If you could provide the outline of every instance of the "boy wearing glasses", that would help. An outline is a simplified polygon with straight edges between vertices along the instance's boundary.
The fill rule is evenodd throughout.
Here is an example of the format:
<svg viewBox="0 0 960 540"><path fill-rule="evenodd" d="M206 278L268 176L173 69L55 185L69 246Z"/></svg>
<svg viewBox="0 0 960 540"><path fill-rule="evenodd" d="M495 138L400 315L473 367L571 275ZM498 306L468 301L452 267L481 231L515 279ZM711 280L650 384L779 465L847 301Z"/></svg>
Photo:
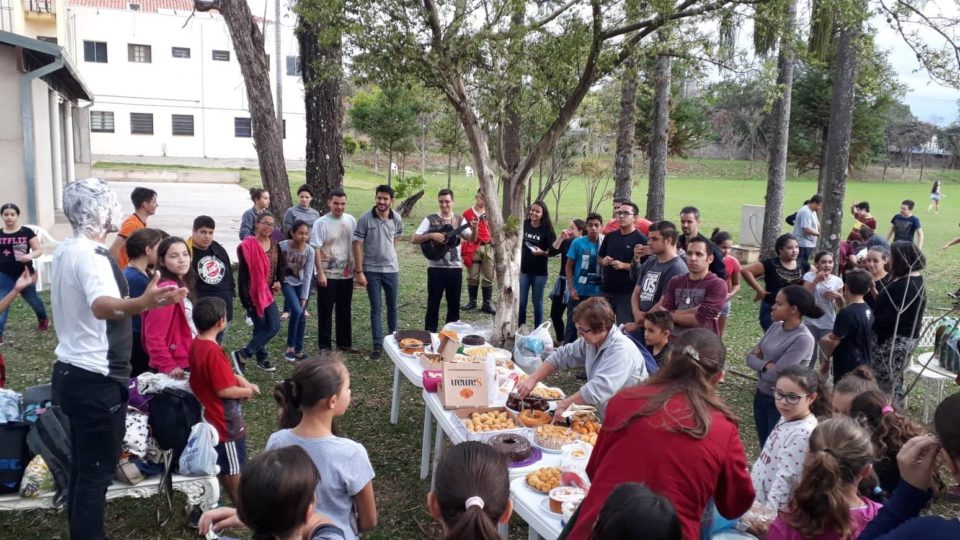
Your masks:
<svg viewBox="0 0 960 540"><path fill-rule="evenodd" d="M619 225L618 229L606 235L599 248L598 255L600 260L602 279L599 292L613 305L617 323L622 324L633 321L631 301L634 285L631 273L635 246L647 244L647 237L636 229L636 221L639 208L634 202L623 201L615 214Z"/></svg>

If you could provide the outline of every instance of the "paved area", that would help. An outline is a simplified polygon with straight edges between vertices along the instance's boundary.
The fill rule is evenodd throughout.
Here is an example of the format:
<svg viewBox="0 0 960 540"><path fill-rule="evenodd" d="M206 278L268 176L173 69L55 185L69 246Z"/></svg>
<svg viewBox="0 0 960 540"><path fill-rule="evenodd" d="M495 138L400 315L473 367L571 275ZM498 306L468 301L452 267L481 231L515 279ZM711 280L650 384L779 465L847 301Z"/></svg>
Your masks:
<svg viewBox="0 0 960 540"><path fill-rule="evenodd" d="M251 203L247 191L234 184L147 183L114 182L109 184L115 191L123 209L124 219L133 212L130 194L135 187L140 186L154 189L158 194L159 207L156 214L149 219L148 225L153 228L159 228L174 236L188 237L192 232L192 224L195 217L204 214L212 217L216 223L215 239L222 244L232 258L239 243L239 227L241 214L250 207ZM50 232L54 238L61 239L71 235L69 223L58 223ZM113 240L112 235L107 241L108 247Z"/></svg>
<svg viewBox="0 0 960 540"><path fill-rule="evenodd" d="M258 169L258 159L228 158L220 159L197 157L164 157L142 156L108 155L93 155L92 160L95 164L97 161L159 165L182 166L213 168L247 168ZM286 160L286 166L288 170L306 170L305 160Z"/></svg>

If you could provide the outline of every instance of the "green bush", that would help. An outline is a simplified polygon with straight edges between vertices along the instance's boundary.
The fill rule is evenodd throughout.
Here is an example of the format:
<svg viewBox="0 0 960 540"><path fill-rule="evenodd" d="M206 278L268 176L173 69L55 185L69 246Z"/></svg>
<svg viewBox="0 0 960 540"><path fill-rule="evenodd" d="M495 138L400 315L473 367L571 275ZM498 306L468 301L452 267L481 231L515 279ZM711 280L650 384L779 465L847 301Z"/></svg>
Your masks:
<svg viewBox="0 0 960 540"><path fill-rule="evenodd" d="M408 197L425 188L426 184L425 178L419 175L411 175L396 179L394 183L395 194L396 194L395 200L400 201Z"/></svg>
<svg viewBox="0 0 960 540"><path fill-rule="evenodd" d="M358 140L353 137L349 135L343 135L343 145L345 153L349 155L353 155L358 149L361 149L361 144Z"/></svg>

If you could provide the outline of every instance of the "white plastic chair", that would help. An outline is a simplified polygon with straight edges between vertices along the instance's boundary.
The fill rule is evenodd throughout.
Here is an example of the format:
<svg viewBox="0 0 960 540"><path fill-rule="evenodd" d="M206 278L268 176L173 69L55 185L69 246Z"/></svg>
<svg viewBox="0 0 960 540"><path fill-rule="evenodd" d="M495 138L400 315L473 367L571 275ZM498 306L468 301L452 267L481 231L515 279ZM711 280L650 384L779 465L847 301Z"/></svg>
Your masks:
<svg viewBox="0 0 960 540"><path fill-rule="evenodd" d="M34 268L37 274L36 290L39 292L49 288L52 277L53 263L53 254L45 254L34 260ZM27 224L26 227L31 229L40 240L41 248L48 246L55 246L60 243L44 228L37 225Z"/></svg>
<svg viewBox="0 0 960 540"><path fill-rule="evenodd" d="M946 383L956 380L957 374L943 368L933 350L929 350L911 357L911 361L904 371L914 374L920 378L922 382L928 382L935 383L937 387L936 405L943 399ZM940 318L932 317L922 317L921 335L916 349L935 349L936 345L935 340L936 329L933 324ZM924 422L929 422L930 408L929 393L922 390Z"/></svg>

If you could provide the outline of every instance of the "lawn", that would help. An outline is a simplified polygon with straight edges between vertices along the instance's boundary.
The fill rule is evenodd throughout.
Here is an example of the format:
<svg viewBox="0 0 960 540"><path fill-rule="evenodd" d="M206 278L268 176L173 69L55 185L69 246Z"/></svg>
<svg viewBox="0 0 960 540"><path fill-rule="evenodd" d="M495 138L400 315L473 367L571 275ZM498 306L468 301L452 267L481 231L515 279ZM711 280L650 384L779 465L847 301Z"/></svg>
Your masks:
<svg viewBox="0 0 960 540"><path fill-rule="evenodd" d="M423 404L418 391L408 384L403 384L400 421L395 427L388 422L393 365L386 359L371 361L361 354L346 357L353 381L353 403L339 425L343 433L366 446L378 478L374 482L379 510L379 525L367 538L408 538L437 537L439 530L426 511L425 498L430 482L418 479ZM676 216L680 207L691 203L701 208L705 228L722 227L737 235L741 204L763 204L764 185L758 173L749 176L743 162L671 162L672 173L668 181L667 216ZM947 307L945 293L957 288L960 248L944 254L937 249L957 234L957 212L948 196L939 217L926 215L928 184L870 182L852 182L848 187L848 200L869 199L881 224L889 220L902 198L915 198L928 239L930 308ZM8 387L16 389L48 381L56 342L54 333L36 335L30 309L20 300L14 304L5 334L8 343L0 349L7 361ZM107 532L114 538L195 538L195 532L183 526L185 517L178 513L162 530L156 526L157 499L112 501L107 507ZM426 296L425 261L414 246L403 242L400 248L402 270L400 300L401 328L421 328ZM275 426L271 387L290 373L291 366L281 361L276 373L251 372L251 379L262 387L263 395L246 405L244 413L248 426L248 454L259 453ZM729 349L728 362L732 369L747 374L743 359L746 351L761 337L751 293L743 292L735 299L726 341ZM19 513L0 513L0 538L66 538L65 515L56 512L38 511ZM741 431L750 457L758 453L752 418L753 382L737 376L728 376L720 392L743 419ZM372 204L372 187L386 180L370 168L353 162L347 168L348 211L359 214ZM368 301L361 290L354 296L354 344L366 350L370 345ZM432 193L446 185L445 173L437 169L428 173L427 195L406 224L409 233L422 216L434 210ZM559 208L562 220L584 216L584 191L572 184ZM795 208L816 189L814 179L802 178L788 182L787 208ZM457 210L464 209L477 185L461 177L455 179L453 187L459 194ZM249 336L248 326L235 324L227 341L229 348L240 346ZM308 322L307 349L316 351L316 318ZM270 346L275 361L281 358L285 327ZM557 378L556 382L569 391L577 387L571 373ZM511 538L522 538L526 530L517 519L512 520ZM939 506L939 510L957 516L957 506ZM291 185L301 183L303 172L292 172ZM633 189L640 201L647 188L643 183ZM245 176L243 182L255 182L256 170ZM467 320L483 323L484 318L466 314ZM557 275L558 259L552 260L551 275ZM609 204L604 203L600 210L609 215ZM944 190L950 196L954 184L948 184ZM182 506L182 496L174 502Z"/></svg>

